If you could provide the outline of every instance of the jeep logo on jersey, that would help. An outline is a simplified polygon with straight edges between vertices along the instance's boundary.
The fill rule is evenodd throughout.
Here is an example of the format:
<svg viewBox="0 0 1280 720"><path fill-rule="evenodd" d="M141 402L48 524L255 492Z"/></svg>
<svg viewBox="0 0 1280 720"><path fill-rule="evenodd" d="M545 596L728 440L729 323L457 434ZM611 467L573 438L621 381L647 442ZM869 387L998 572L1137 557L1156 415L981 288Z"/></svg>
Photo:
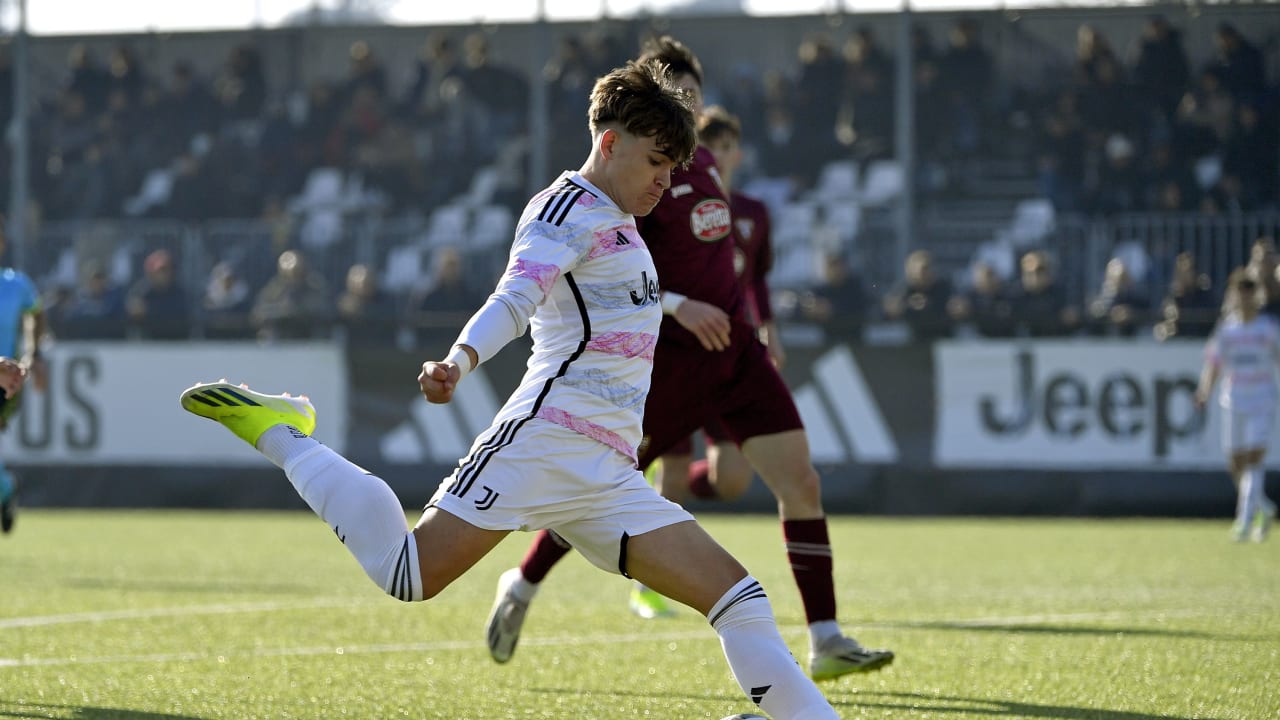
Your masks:
<svg viewBox="0 0 1280 720"><path fill-rule="evenodd" d="M641 306L659 302L659 289L656 279L650 279L646 271L642 271L640 282L641 288L640 292L633 290L630 291L630 296L634 305Z"/></svg>
<svg viewBox="0 0 1280 720"><path fill-rule="evenodd" d="M692 233L699 239L706 242L713 242L725 238L731 231L731 216L729 206L722 199L709 199L703 201L694 207L691 213L690 222Z"/></svg>

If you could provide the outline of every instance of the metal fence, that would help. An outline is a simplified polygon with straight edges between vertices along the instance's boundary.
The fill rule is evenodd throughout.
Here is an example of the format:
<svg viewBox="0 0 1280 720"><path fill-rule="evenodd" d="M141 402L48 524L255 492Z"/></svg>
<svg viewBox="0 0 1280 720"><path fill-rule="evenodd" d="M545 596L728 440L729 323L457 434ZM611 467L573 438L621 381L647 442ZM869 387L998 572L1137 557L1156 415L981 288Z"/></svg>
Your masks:
<svg viewBox="0 0 1280 720"><path fill-rule="evenodd" d="M252 289L260 288L274 273L278 254L289 247L303 250L312 268L322 275L336 296L341 290L348 267L358 262L369 265L392 291L403 296L426 281L432 251L443 243L460 249L470 279L478 288L490 288L506 261L505 246L476 246L464 229L454 236L432 235L430 218L419 220L376 221L366 219L344 225L340 234L326 247L299 245L297 228L284 221L228 220L191 224L143 220L50 224L41 228L25 268L46 292L78 285L90 267L103 268L116 286L126 287L141 277L144 258L154 250L167 249L174 257L179 279L197 308L215 263L232 262ZM1280 212L1266 212L1219 216L1196 214L1137 214L1095 219L1076 215L1059 216L1048 236L1033 246L1008 245L1010 267L1016 267L1017 256L1031 249L1046 250L1070 299L1083 305L1098 291L1108 259L1118 255L1125 258L1157 307L1168 287L1173 260L1178 253L1189 251L1218 288L1232 269L1247 263L1250 246L1260 236L1280 237ZM893 238L868 223L853 242L877 293L882 294L899 274L891 265Z"/></svg>
<svg viewBox="0 0 1280 720"><path fill-rule="evenodd" d="M1070 297L1085 302L1098 291L1108 259L1118 256L1125 259L1135 278L1150 295L1153 307L1158 307L1169 286L1174 258L1184 251L1194 256L1197 268L1209 276L1215 288L1222 288L1231 269L1247 264L1251 245L1260 237L1280 238L1280 212L1268 211L1233 215L1208 215L1196 213L1162 213L1128 214L1107 218L1091 218L1075 215L1060 216L1044 245L1051 255Z"/></svg>

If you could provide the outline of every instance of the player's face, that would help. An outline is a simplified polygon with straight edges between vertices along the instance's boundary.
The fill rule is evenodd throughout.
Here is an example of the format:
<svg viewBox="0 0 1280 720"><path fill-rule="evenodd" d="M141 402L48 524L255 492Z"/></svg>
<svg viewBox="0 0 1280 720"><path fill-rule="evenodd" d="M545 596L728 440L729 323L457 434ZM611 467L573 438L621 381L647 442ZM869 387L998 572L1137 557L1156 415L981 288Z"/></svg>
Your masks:
<svg viewBox="0 0 1280 720"><path fill-rule="evenodd" d="M705 145L716 161L716 166L725 174L733 174L741 163L742 153L738 139L729 134L724 134Z"/></svg>
<svg viewBox="0 0 1280 720"><path fill-rule="evenodd" d="M648 215L671 184L671 174L676 162L660 150L653 137L638 137L628 133L609 130L616 136L609 145L611 152L609 159L609 195L624 212L637 216Z"/></svg>
<svg viewBox="0 0 1280 720"><path fill-rule="evenodd" d="M672 77L673 84L689 93L692 98L693 111L695 116L701 114L703 107L703 96L701 87L694 75L687 73L681 73Z"/></svg>
<svg viewBox="0 0 1280 720"><path fill-rule="evenodd" d="M1236 283L1234 287L1237 305L1243 310L1250 311L1260 306L1259 287L1253 279L1247 278Z"/></svg>

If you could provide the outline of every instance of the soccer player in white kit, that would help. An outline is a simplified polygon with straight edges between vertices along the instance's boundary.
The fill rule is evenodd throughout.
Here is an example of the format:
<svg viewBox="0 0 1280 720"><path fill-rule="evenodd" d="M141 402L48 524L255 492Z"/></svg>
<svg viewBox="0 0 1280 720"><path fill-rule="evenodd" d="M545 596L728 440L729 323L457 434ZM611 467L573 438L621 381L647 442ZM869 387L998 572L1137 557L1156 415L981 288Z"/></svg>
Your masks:
<svg viewBox="0 0 1280 720"><path fill-rule="evenodd" d="M1271 433L1278 396L1276 374L1280 364L1280 326L1271 318L1260 313L1261 301L1258 284L1241 269L1231 273L1225 300L1226 312L1205 348L1205 361L1195 396L1198 407L1204 407L1215 383L1220 379L1219 403L1222 409L1222 439L1232 477L1237 486L1237 509L1231 533L1234 540L1243 541L1250 537L1257 543L1265 539L1277 509L1265 493L1264 456Z"/></svg>
<svg viewBox="0 0 1280 720"><path fill-rule="evenodd" d="M199 384L182 393L183 409L221 423L282 468L303 499L325 520L374 582L398 600L430 599L458 578L514 530L553 529L601 569L633 578L703 613L718 634L729 665L743 692L774 719L828 720L839 716L794 660L778 632L769 601L759 583L682 508L656 494L636 467L644 407L662 313L656 269L634 219L650 212L670 185L673 168L690 160L696 145L694 118L688 96L670 81L665 65L630 63L596 81L588 114L593 148L579 172L566 172L529 202L518 224L507 267L490 299L472 316L444 360L424 362L418 382L428 402L448 403L465 375L529 328L534 346L522 382L450 477L443 480L414 529L406 529L402 505L387 484L311 438L316 413L306 398L258 393L226 382Z"/></svg>

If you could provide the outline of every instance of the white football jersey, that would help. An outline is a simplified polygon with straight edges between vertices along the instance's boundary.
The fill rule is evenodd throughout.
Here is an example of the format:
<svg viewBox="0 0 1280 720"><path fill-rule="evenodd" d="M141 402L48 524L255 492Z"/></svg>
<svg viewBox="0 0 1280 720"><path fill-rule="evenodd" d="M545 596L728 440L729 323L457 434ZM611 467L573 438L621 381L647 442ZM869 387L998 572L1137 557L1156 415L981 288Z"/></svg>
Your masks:
<svg viewBox="0 0 1280 720"><path fill-rule="evenodd" d="M1260 314L1251 321L1244 323L1237 313L1232 313L1221 321L1206 347L1207 360L1218 366L1221 386L1219 400L1221 407L1240 412L1270 412L1275 406L1277 399L1276 365L1280 355L1280 326L1268 316Z"/></svg>
<svg viewBox="0 0 1280 720"><path fill-rule="evenodd" d="M554 183L531 199L519 220L506 269L494 293L528 319L533 347L522 382L495 418L495 426L511 420L510 431L515 432L521 420L538 417L588 436L635 460L642 435L642 419L662 313L656 271L650 253L639 235L633 216L622 211L609 197L575 172L565 172Z"/></svg>

